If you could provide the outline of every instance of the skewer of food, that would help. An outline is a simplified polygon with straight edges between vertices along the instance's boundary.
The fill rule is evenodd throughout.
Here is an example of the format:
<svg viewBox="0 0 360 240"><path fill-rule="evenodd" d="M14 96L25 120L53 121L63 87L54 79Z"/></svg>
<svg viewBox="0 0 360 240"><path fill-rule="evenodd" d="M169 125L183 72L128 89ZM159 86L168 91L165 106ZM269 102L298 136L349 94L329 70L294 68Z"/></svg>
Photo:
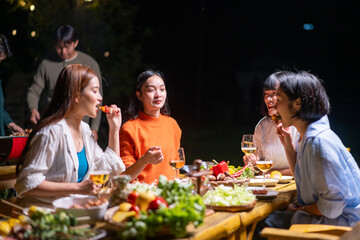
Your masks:
<svg viewBox="0 0 360 240"><path fill-rule="evenodd" d="M99 109L103 111L103 112L107 114L108 113L120 113L120 109L115 109L110 106L105 105L103 106L98 106Z"/></svg>

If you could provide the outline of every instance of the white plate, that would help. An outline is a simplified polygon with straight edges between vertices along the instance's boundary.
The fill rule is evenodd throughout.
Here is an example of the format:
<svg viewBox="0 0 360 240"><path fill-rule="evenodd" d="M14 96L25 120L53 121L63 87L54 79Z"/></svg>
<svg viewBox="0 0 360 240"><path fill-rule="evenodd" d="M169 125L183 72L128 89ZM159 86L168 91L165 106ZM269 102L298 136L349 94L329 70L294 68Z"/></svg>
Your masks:
<svg viewBox="0 0 360 240"><path fill-rule="evenodd" d="M282 176L280 180L279 179L279 183L286 183L290 182L293 178L293 176Z"/></svg>
<svg viewBox="0 0 360 240"><path fill-rule="evenodd" d="M255 178L252 179L251 178L248 184L250 186L262 186L263 184L263 179ZM265 186L275 186L278 182L280 180L274 179L265 179Z"/></svg>
<svg viewBox="0 0 360 240"><path fill-rule="evenodd" d="M267 194L257 194L253 193L256 197L256 198L260 200L265 199L270 199L274 198L278 195L278 191L271 189L264 188L268 191ZM247 187L247 190L260 189L265 189L262 187Z"/></svg>
<svg viewBox="0 0 360 240"><path fill-rule="evenodd" d="M278 183L286 183L290 182L293 178L293 176L282 176ZM257 175L259 176L255 176L256 179L263 179L263 176ZM267 178L265 179L269 179L271 178Z"/></svg>

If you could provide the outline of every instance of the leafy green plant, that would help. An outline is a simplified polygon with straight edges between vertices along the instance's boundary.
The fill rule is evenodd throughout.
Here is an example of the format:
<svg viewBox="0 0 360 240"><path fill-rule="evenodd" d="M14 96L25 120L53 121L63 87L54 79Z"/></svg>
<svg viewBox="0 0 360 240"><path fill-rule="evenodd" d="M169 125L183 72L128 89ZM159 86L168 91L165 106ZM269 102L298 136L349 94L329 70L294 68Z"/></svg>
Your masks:
<svg viewBox="0 0 360 240"><path fill-rule="evenodd" d="M187 234L186 227L189 223L193 223L196 228L203 223L205 212L205 206L200 195L193 195L191 191L193 187L191 184L183 183L176 181L169 181L163 176L159 176L158 193L162 197L168 202L169 206L168 208L163 206L156 210L150 210L147 212L141 212L139 218L134 218L127 222L125 229L119 232L119 237L122 239L137 239L141 240L150 237L156 236L162 233L172 235L176 237L185 237Z"/></svg>

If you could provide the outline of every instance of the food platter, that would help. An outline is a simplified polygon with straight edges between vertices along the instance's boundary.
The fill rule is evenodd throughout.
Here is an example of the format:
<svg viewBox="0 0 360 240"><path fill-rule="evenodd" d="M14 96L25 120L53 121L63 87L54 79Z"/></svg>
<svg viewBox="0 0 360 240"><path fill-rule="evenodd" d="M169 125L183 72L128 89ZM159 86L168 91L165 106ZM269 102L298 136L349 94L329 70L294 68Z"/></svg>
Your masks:
<svg viewBox="0 0 360 240"><path fill-rule="evenodd" d="M210 181L212 187L215 187L220 185L229 186L234 186L235 183L236 185L240 186L245 183L250 181L249 180L248 178L246 179L238 179L222 180L223 181L218 180L214 181Z"/></svg>
<svg viewBox="0 0 360 240"><path fill-rule="evenodd" d="M263 179L255 178L252 179L251 178L248 185L251 186L262 186L263 184ZM274 179L265 179L265 186L275 186L279 181L280 180Z"/></svg>
<svg viewBox="0 0 360 240"><path fill-rule="evenodd" d="M253 193L256 197L258 200L271 199L275 198L278 194L278 191L271 189L269 189L261 187L248 187L247 190L263 190L263 189L267 190L267 193L265 194L254 193L253 191Z"/></svg>
<svg viewBox="0 0 360 240"><path fill-rule="evenodd" d="M256 200L251 203L242 205L234 206L220 206L210 205L206 205L207 208L210 208L216 211L234 212L245 211L251 210L255 205L256 204Z"/></svg>

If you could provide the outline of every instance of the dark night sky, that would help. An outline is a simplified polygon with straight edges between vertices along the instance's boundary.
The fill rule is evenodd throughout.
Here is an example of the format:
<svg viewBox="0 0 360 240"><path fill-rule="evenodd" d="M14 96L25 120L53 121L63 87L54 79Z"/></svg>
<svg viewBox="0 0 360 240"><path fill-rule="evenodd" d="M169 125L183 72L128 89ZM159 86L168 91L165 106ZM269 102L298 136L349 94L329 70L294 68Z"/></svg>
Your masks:
<svg viewBox="0 0 360 240"><path fill-rule="evenodd" d="M340 137L346 146L350 147L355 159L360 162L360 143L357 139L360 135L359 119L360 115L358 91L360 85L358 78L360 66L360 24L360 1L356 0L339 1L311 0L256 0L252 1L238 0L133 0L139 6L135 25L141 29L151 29L152 35L146 39L142 52L145 65L161 70L166 75L169 101L173 116L178 122L183 131L182 143L191 159L200 158L207 160L211 157L232 161L241 158L240 142L242 134L251 133L261 117L258 109L261 99L261 85L267 76L277 70L308 70L323 79L332 107L330 118L331 127ZM303 26L306 22L314 25L314 31L305 31ZM22 51L32 50L20 44L16 44L26 48ZM118 103L123 109L126 103Z"/></svg>
<svg viewBox="0 0 360 240"><path fill-rule="evenodd" d="M153 29L153 34L146 43L144 49L145 62L163 71L167 77L170 104L175 118L184 126L207 123L218 126L222 124L245 125L243 131L252 131L261 116L258 112L261 90L261 82L270 74L278 69L299 70L308 70L322 79L329 95L332 107L330 118L332 128L342 139L345 145L351 147L353 155L358 159L360 146L356 138L360 133L358 122L360 115L357 93L360 85L357 76L360 65L359 56L359 1L353 1L207 1L169 1L165 0L153 2L144 0L139 2L139 24ZM303 23L310 23L314 25L314 31L304 31ZM241 132L238 137L245 133Z"/></svg>

